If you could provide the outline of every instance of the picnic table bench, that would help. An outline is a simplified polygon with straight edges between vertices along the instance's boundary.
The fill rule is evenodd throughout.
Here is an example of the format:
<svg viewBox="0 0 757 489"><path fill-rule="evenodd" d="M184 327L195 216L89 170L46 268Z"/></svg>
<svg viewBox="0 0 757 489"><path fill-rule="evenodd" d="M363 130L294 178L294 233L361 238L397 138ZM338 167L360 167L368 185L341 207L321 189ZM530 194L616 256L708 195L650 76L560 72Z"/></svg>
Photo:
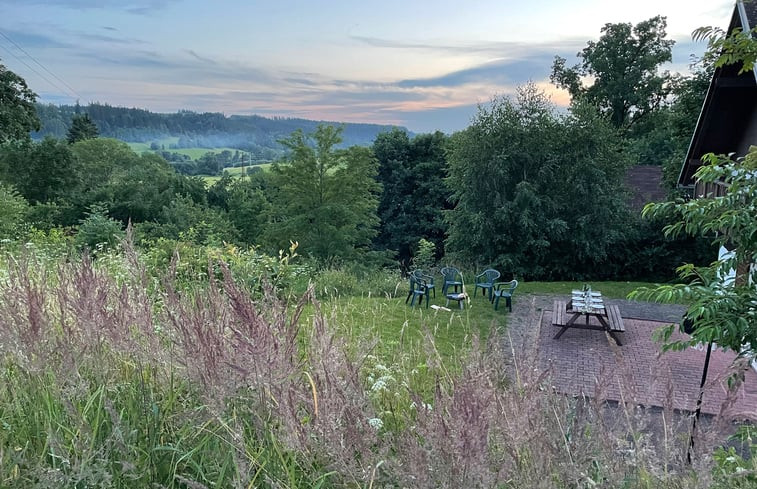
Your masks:
<svg viewBox="0 0 757 489"><path fill-rule="evenodd" d="M553 338L558 340L566 330L570 328L597 330L605 331L611 336L618 346L623 346L620 340L615 334L625 332L625 327L617 305L611 305L594 308L582 309L578 308L568 307L568 302L564 300L555 300L553 304L552 317L552 324L562 328ZM589 321L592 316L598 320L599 324L593 324ZM585 317L585 321L578 321L580 317Z"/></svg>

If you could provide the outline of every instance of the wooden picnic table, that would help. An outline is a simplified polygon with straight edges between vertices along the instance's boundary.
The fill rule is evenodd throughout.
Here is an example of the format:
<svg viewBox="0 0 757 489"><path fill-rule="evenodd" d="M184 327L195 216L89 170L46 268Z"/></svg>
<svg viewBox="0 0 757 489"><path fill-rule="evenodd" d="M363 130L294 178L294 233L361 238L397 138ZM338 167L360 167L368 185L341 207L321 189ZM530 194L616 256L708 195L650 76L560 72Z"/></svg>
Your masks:
<svg viewBox="0 0 757 489"><path fill-rule="evenodd" d="M616 333L625 332L625 327L618 306L612 305L605 305L600 293L577 293L581 291L574 291L570 301L560 300L555 300L553 307L552 324L562 328L553 338L557 340L570 328L606 331L611 336L618 346L623 346ZM595 318L599 324L594 323L590 318Z"/></svg>

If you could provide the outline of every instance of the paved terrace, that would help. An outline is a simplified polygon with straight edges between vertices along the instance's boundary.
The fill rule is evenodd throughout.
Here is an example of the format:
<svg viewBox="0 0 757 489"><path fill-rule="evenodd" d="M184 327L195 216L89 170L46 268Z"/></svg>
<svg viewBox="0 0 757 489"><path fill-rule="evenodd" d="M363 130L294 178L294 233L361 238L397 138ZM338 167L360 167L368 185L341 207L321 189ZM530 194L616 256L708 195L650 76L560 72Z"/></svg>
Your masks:
<svg viewBox="0 0 757 489"><path fill-rule="evenodd" d="M624 346L618 346L602 331L568 329L558 341L552 338L560 329L551 325L551 308L555 296L522 296L514 301L514 312L509 321L513 347L538 359L537 368L549 371L552 385L556 391L575 396L583 395L646 406L671 407L678 410L691 411L695 409L705 356L705 348L690 348L681 352L661 352L660 345L651 338L655 330L680 319L684 310L683 306L673 306L621 300L607 300L606 303L618 305L625 322L626 332L618 334ZM735 420L757 420L757 373L749 367L739 370L744 382L736 392L728 393L726 382L735 353L713 349L703 401L703 412Z"/></svg>

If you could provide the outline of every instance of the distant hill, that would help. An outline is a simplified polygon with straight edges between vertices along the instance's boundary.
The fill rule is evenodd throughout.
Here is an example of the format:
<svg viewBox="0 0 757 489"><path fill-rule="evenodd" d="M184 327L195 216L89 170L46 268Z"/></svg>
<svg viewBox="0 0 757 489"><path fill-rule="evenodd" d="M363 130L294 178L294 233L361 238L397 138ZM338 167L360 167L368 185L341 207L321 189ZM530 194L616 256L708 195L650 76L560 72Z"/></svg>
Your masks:
<svg viewBox="0 0 757 489"><path fill-rule="evenodd" d="M72 116L78 111L87 114L97 126L101 136L110 137L133 143L145 143L162 149L199 148L233 148L249 152L258 160L272 160L283 153L283 148L277 141L300 129L307 133L314 131L318 124L325 123L344 126L342 146L371 145L378 133L390 130L393 126L370 124L330 122L291 118L229 115L218 113L198 113L190 111L180 111L176 113L157 113L135 108L114 107L106 104L95 103L84 106L37 104L37 111L43 127L34 137L41 138L48 135L60 138L66 137Z"/></svg>

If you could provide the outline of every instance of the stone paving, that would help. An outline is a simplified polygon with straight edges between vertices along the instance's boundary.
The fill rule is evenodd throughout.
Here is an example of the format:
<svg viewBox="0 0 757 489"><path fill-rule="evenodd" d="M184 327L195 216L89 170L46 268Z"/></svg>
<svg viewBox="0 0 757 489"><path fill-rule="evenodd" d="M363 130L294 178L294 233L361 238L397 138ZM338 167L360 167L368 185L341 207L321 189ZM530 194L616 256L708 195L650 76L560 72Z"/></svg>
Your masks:
<svg viewBox="0 0 757 489"><path fill-rule="evenodd" d="M618 305L625 322L626 332L619 335L624 345L619 347L602 331L568 329L558 341L552 338L560 329L551 325L551 308L555 296L525 295L514 304L514 312L508 319L508 347L528 358L538 358L538 368L550 371L552 387L557 391L571 395L584 395L646 406L670 407L683 411L693 411L696 405L705 353L704 348L690 348L684 351L661 353L659 344L652 339L653 332L660 327L678 321L685 307L619 300L609 300L605 302ZM713 349L703 401L703 412L733 419L757 421L757 374L749 366L739 370L744 382L736 392L728 393L726 382L735 353Z"/></svg>

